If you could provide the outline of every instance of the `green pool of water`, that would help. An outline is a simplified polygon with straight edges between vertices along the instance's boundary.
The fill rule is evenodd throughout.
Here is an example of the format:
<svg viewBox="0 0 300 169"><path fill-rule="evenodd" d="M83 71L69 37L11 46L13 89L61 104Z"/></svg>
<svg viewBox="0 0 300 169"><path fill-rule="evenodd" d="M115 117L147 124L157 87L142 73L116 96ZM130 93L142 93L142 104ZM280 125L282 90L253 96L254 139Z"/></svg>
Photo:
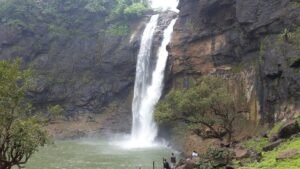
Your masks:
<svg viewBox="0 0 300 169"><path fill-rule="evenodd" d="M169 159L172 150L168 148L164 147L158 147L143 149L124 149L119 147L112 144L109 141L93 139L95 140L84 140L62 141L58 141L53 145L48 146L41 148L39 152L35 153L26 166L26 169L139 169L140 166L143 169L153 169L153 161L155 161L155 169L162 169L162 158L166 158Z"/></svg>

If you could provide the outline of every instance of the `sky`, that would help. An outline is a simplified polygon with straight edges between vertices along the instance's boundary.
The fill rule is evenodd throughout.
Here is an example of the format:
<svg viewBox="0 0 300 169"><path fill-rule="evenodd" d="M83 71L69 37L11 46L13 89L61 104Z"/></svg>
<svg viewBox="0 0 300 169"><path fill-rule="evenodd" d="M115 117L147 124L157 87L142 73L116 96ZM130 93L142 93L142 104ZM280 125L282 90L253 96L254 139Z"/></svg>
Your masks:
<svg viewBox="0 0 300 169"><path fill-rule="evenodd" d="M164 10L169 9L177 11L176 6L177 8L178 2L178 0L151 0L152 8L159 8Z"/></svg>

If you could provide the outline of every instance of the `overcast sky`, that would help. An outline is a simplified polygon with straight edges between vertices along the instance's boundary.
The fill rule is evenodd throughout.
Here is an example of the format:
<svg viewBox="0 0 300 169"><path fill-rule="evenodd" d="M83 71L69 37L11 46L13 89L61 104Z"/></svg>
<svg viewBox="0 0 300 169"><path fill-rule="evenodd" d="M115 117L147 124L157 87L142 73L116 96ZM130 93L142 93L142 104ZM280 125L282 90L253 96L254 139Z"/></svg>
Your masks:
<svg viewBox="0 0 300 169"><path fill-rule="evenodd" d="M151 0L152 2L152 8L158 8L167 9L171 9L175 10L178 4L178 0Z"/></svg>

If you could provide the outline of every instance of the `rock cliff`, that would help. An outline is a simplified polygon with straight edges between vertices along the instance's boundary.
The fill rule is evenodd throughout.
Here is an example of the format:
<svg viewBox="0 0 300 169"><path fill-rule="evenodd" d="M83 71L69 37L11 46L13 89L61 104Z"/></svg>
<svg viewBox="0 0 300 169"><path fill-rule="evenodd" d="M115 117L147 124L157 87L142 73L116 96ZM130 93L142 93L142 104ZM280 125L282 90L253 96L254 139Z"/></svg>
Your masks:
<svg viewBox="0 0 300 169"><path fill-rule="evenodd" d="M168 77L167 82L169 87L187 87L197 78L203 75L214 74L229 77L233 77L236 85L243 89L247 96L251 111L248 117L254 121L272 123L278 120L299 114L300 107L299 103L300 95L300 76L299 57L300 55L299 46L300 5L299 1L289 0L180 0L179 7L180 12L175 28L172 41L170 45L170 54L167 73Z"/></svg>

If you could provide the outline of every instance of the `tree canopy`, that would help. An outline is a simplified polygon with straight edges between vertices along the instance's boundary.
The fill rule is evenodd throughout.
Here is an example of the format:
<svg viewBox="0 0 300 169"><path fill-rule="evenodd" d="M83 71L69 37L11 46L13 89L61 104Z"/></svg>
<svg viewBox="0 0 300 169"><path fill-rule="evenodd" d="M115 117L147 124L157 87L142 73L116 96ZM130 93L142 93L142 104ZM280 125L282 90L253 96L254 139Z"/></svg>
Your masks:
<svg viewBox="0 0 300 169"><path fill-rule="evenodd" d="M38 147L45 145L47 142L48 138L46 133L43 129L42 124L37 117L33 115L31 105L26 101L24 96L26 91L27 91L30 83L31 71L29 70L20 71L20 61L18 60L13 62L5 61L0 61L0 169L9 169L15 166L21 168L25 165L32 154L38 150Z"/></svg>
<svg viewBox="0 0 300 169"><path fill-rule="evenodd" d="M237 100L227 83L223 79L215 77L204 77L195 86L188 89L176 90L172 90L166 97L166 98L159 103L156 109L155 118L159 123L165 123L177 121L182 121L188 124L189 127L199 135L203 137L210 137L217 138L221 140L227 135L228 140L230 143L233 132L233 123L241 113L245 111L240 105L243 104L243 99Z"/></svg>

